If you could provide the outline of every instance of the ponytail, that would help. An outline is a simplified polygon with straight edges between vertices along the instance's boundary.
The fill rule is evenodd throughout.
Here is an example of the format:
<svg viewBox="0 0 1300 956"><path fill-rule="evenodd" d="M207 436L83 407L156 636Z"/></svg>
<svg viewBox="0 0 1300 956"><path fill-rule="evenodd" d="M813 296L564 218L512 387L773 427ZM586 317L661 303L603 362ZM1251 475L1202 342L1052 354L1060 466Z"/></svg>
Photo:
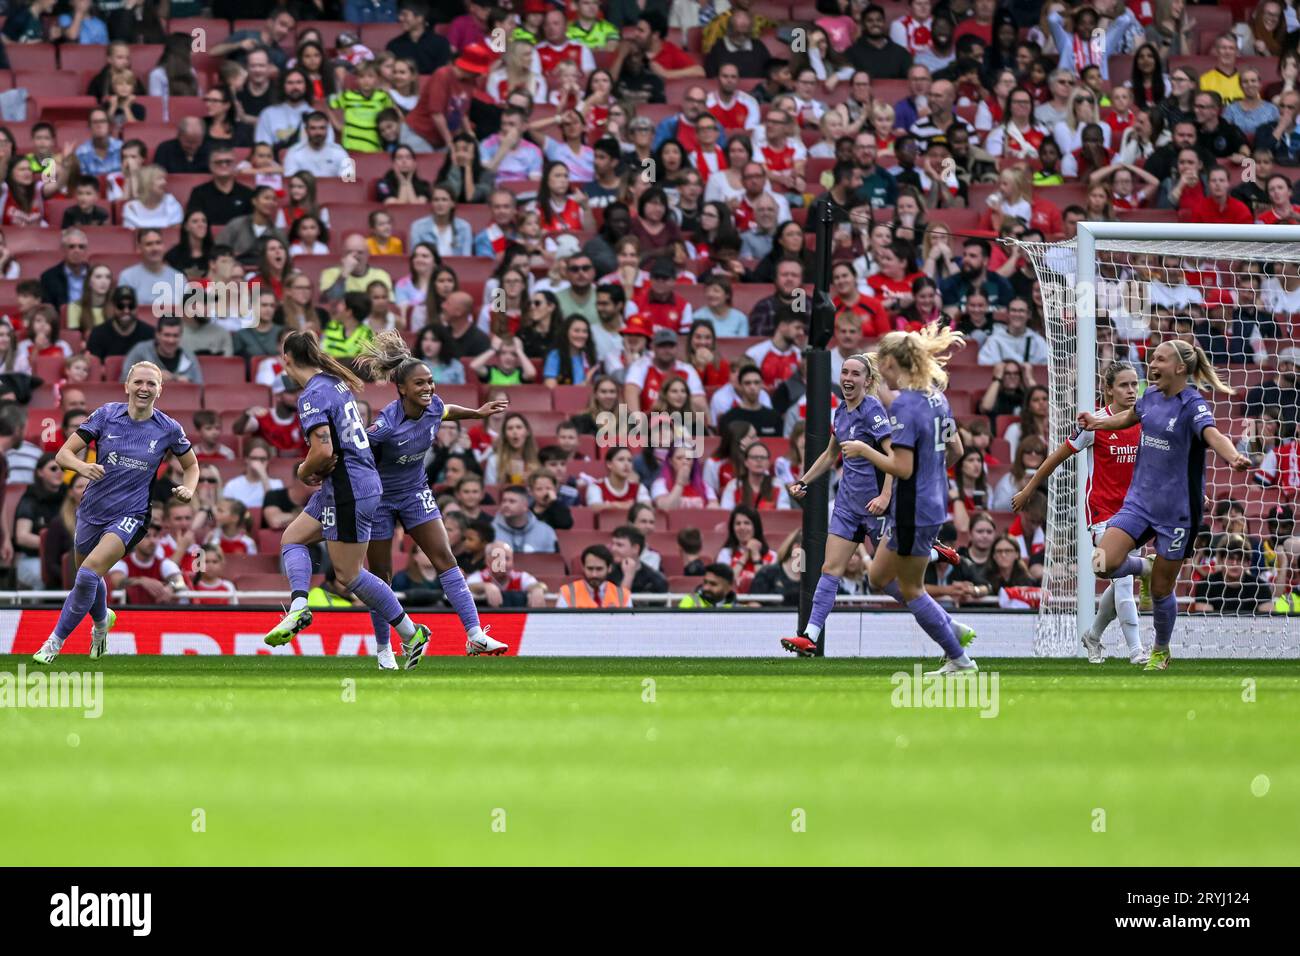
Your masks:
<svg viewBox="0 0 1300 956"><path fill-rule="evenodd" d="M1237 391L1222 380L1206 353L1200 346L1176 339L1170 341L1180 360L1186 367L1188 376L1199 391L1209 390L1220 394L1231 395Z"/></svg>
<svg viewBox="0 0 1300 956"><path fill-rule="evenodd" d="M282 346L283 353L293 360L295 364L307 368L317 368L342 380L354 394L361 395L364 390L364 382L350 369L323 351L315 334L310 331L300 330L291 332L285 336Z"/></svg>
<svg viewBox="0 0 1300 956"><path fill-rule="evenodd" d="M880 357L892 357L902 370L908 374L910 386L918 390L934 388L942 391L947 386L948 376L944 368L948 360L948 351L965 346L964 336L937 321L913 332L894 331L886 334L882 339L876 353Z"/></svg>
<svg viewBox="0 0 1300 956"><path fill-rule="evenodd" d="M413 357L403 337L395 330L387 330L376 335L363 349L354 362L357 371L376 382L390 381L402 385L413 371L426 368L422 361Z"/></svg>

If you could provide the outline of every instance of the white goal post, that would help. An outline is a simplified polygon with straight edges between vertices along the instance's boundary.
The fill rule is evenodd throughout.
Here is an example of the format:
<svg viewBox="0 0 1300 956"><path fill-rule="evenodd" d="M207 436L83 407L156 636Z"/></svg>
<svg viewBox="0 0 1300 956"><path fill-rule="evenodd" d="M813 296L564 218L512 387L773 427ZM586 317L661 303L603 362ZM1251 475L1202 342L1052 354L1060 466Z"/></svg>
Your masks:
<svg viewBox="0 0 1300 956"><path fill-rule="evenodd" d="M1100 405L1099 354L1132 360L1145 383L1144 352L1170 336L1217 333L1228 315L1231 329L1247 327L1241 316L1249 313L1255 335L1271 324L1256 322L1274 275L1294 276L1300 286L1300 226L1125 222L1080 222L1075 241L1060 243L1015 243L1033 264L1038 279L1051 359L1048 384L1052 414L1050 445L1056 447L1072 433L1077 412ZM1088 559L1093 545L1085 510L1089 473L1086 455L1076 455L1064 464L1050 480L1043 599L1036 629L1035 652L1048 657L1079 654L1079 633L1095 622L1097 584ZM1187 615L1195 588L1191 575L1213 568L1214 548L1207 544L1196 552L1202 561L1189 560L1180 579L1180 615L1174 643L1190 644L1191 653L1207 656L1298 656L1299 620L1254 603L1250 612ZM1218 502L1236 501L1251 513L1252 532L1257 533L1265 510L1285 500L1279 487L1267 487L1256 474L1237 476L1207 451L1207 496ZM1247 388L1263 380L1257 361L1282 346L1256 338L1250 344L1257 351L1239 364L1218 368L1238 391L1234 396L1213 396L1217 421L1235 444L1257 423L1243 419L1240 410ZM1282 589L1290 574L1285 553L1273 565L1257 569L1261 588ZM1150 618L1142 617L1142 642L1151 644ZM1115 649L1119 637L1113 624L1106 645ZM1295 407L1288 406L1287 419L1295 421Z"/></svg>

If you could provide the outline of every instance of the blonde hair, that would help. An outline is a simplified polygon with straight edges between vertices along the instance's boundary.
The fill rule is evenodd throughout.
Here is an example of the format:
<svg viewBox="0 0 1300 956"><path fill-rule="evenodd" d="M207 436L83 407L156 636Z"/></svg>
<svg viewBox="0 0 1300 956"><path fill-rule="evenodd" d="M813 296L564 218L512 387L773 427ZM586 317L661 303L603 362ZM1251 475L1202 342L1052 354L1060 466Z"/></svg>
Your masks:
<svg viewBox="0 0 1300 956"><path fill-rule="evenodd" d="M1209 358L1201 347L1178 339L1172 339L1166 343L1173 347L1179 359L1187 369L1187 374L1198 390L1207 390L1226 395L1235 394L1236 390L1222 380Z"/></svg>
<svg viewBox="0 0 1300 956"><path fill-rule="evenodd" d="M151 361L143 360L135 363L128 369L126 377L123 383L125 385L129 382L135 370L141 367L146 367L152 369L157 375L161 386L163 379L162 371L160 367Z"/></svg>
<svg viewBox="0 0 1300 956"><path fill-rule="evenodd" d="M962 334L934 322L917 331L908 332L894 331L886 334L881 340L875 354L877 360L891 356L907 376L908 385L917 390L935 389L942 390L947 386L948 376L944 368L948 360L948 351L965 346L965 340Z"/></svg>
<svg viewBox="0 0 1300 956"><path fill-rule="evenodd" d="M412 355L402 335L397 330L387 330L376 335L363 349L354 361L354 366L359 373L377 382L390 381L400 386L413 371L425 368L424 363Z"/></svg>
<svg viewBox="0 0 1300 956"><path fill-rule="evenodd" d="M135 173L133 192L137 199L143 201L145 197L150 196L159 178L166 175L166 171L161 166L153 164L141 166Z"/></svg>

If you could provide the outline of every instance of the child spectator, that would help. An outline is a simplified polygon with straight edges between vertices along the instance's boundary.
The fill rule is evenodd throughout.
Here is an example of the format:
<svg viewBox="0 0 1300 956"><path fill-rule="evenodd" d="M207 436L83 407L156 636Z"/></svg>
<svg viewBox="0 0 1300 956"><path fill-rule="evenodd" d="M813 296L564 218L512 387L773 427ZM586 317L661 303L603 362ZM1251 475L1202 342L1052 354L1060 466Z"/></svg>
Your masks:
<svg viewBox="0 0 1300 956"><path fill-rule="evenodd" d="M223 498L217 506L215 514L217 525L210 536L207 545L219 547L224 553L257 554L257 544L247 535L249 520L248 510L242 502L233 498Z"/></svg>
<svg viewBox="0 0 1300 956"><path fill-rule="evenodd" d="M387 92L378 88L380 78L376 66L371 62L361 62L355 69L356 89L344 89L330 98L329 104L333 126L342 134L341 146L351 152L373 153L382 150L377 127L377 116L382 110L394 108L395 104Z"/></svg>
<svg viewBox="0 0 1300 956"><path fill-rule="evenodd" d="M109 221L109 212L103 207L96 204L99 198L99 183L96 177L82 177L76 181L73 190L76 204L65 209L61 222L61 229L86 226L98 226L107 225Z"/></svg>
<svg viewBox="0 0 1300 956"><path fill-rule="evenodd" d="M216 411L209 409L196 411L193 417L194 426L197 433L197 439L194 443L195 456L200 460L234 460L236 456L233 450L219 441L221 434L220 420Z"/></svg>
<svg viewBox="0 0 1300 956"><path fill-rule="evenodd" d="M191 598L189 603L197 605L238 604L235 585L229 580L222 577L225 567L225 556L222 548L214 544L208 544L203 547L203 559L198 565L198 573L191 586L192 590L212 593L213 597Z"/></svg>
<svg viewBox="0 0 1300 956"><path fill-rule="evenodd" d="M370 254L374 256L405 255L404 243L399 237L395 236L392 216L384 210L374 210L369 214L368 221L370 231L366 241Z"/></svg>

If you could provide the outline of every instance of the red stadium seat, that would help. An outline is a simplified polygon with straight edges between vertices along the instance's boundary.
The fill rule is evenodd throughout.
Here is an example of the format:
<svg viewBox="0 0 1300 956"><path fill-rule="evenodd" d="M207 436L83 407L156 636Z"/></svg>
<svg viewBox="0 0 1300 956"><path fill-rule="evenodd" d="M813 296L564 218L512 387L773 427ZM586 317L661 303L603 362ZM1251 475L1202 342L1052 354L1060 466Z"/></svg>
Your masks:
<svg viewBox="0 0 1300 956"><path fill-rule="evenodd" d="M510 410L528 414L531 420L532 413L539 412L549 412L553 410L551 390L542 385L516 385L503 387L509 393L510 405Z"/></svg>
<svg viewBox="0 0 1300 956"><path fill-rule="evenodd" d="M198 358L206 386L221 385L242 385L247 382L246 361L241 357L210 356L205 355Z"/></svg>
<svg viewBox="0 0 1300 956"><path fill-rule="evenodd" d="M265 573L246 573L234 577L233 581L238 591L289 591L287 579L279 572L271 574Z"/></svg>
<svg viewBox="0 0 1300 956"><path fill-rule="evenodd" d="M205 384L203 391L203 402L205 408L221 411L232 410L242 411L257 406L269 406L272 400L271 390L263 386L247 383L242 384Z"/></svg>
<svg viewBox="0 0 1300 956"><path fill-rule="evenodd" d="M514 556L514 564L516 569L522 572L526 572L540 578L563 578L569 574L568 566L562 554L531 553L517 552Z"/></svg>
<svg viewBox="0 0 1300 956"><path fill-rule="evenodd" d="M246 554L227 554L225 560L225 575L231 579L244 574L281 575L280 560L277 546L276 550L270 553ZM251 509L256 513L262 509Z"/></svg>
<svg viewBox="0 0 1300 956"><path fill-rule="evenodd" d="M59 73L51 66L48 71L37 67L14 67L14 88L26 88L31 96L62 97L72 97L84 95L84 88L77 73L65 74ZM11 45L15 51L22 52L30 48L26 45ZM88 129L83 121L82 128L83 135ZM18 144L23 145L24 140L20 140Z"/></svg>
<svg viewBox="0 0 1300 956"><path fill-rule="evenodd" d="M10 68L17 74L23 72L42 73L49 77L60 74L56 57L56 46L51 43L7 43L6 47ZM27 85L18 82L18 86Z"/></svg>
<svg viewBox="0 0 1300 956"><path fill-rule="evenodd" d="M396 23L366 23L361 25L360 34L360 39L362 43L377 54L385 49L388 42L403 32L401 26Z"/></svg>

